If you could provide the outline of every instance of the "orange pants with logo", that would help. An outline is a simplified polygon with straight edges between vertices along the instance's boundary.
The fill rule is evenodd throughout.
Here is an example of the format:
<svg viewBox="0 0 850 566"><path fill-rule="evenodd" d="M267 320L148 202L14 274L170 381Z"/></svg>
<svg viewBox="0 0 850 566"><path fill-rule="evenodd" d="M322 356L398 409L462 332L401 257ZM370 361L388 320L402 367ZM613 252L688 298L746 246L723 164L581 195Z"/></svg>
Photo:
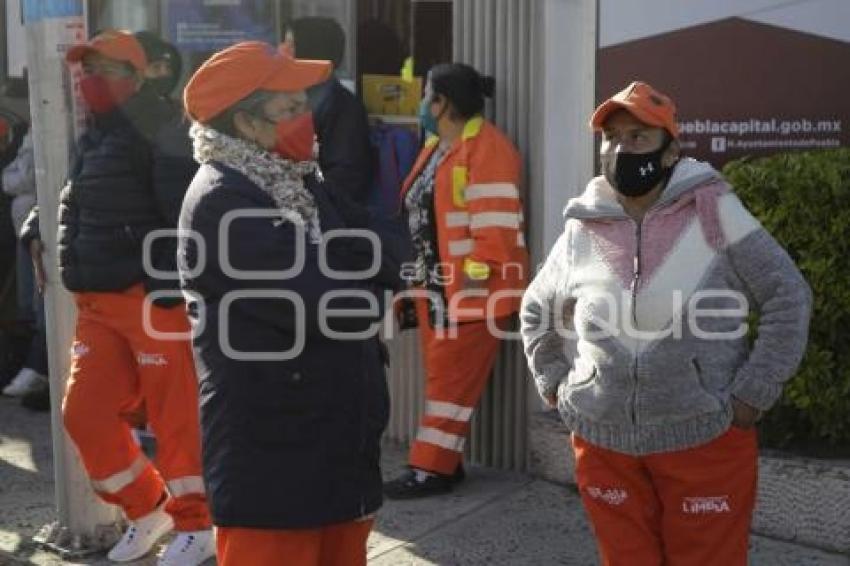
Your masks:
<svg viewBox="0 0 850 566"><path fill-rule="evenodd" d="M318 529L292 530L254 529L223 527L216 528L217 558L219 566L265 566L278 564L292 566L366 566L366 543L373 524L371 520L350 522Z"/></svg>
<svg viewBox="0 0 850 566"><path fill-rule="evenodd" d="M749 535L756 494L758 454L756 432L733 427L722 436L706 444L685 450L635 457L597 447L574 435L573 444L576 457L576 476L582 499L597 539L602 564L606 566L743 566L747 564Z"/></svg>
<svg viewBox="0 0 850 566"><path fill-rule="evenodd" d="M210 520L201 473L201 453L197 380L189 342L185 340L161 340L149 336L144 327L143 314L145 293L140 285L121 293L83 293L76 295L78 314L70 374L63 404L63 414L66 430L76 445L96 493L105 501L120 506L131 521L152 512L168 491L170 495L166 507L180 532L210 528ZM189 333L189 325L184 307L168 309L150 306L150 326L158 332ZM143 411L157 439L156 468L144 455L132 436L130 425Z"/></svg>
<svg viewBox="0 0 850 566"><path fill-rule="evenodd" d="M500 340L489 331L486 321L467 322L457 326L457 334L441 336L428 323L427 299L419 297L416 301L417 315L426 376L426 402L417 437L410 450L409 465L416 468L447 475L453 473L462 460L465 441L469 431L472 415L491 373L499 348ZM506 326L500 322L499 327Z"/></svg>

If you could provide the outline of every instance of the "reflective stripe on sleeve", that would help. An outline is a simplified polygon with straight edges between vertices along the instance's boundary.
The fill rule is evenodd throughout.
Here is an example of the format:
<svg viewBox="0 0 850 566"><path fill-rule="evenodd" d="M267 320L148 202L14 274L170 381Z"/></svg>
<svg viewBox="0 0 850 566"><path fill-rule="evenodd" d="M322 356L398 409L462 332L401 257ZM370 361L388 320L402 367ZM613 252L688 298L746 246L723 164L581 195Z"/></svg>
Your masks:
<svg viewBox="0 0 850 566"><path fill-rule="evenodd" d="M517 213L495 212L482 212L471 215L470 222L470 228L474 230L478 229L498 227L517 230L520 228L521 216Z"/></svg>
<svg viewBox="0 0 850 566"><path fill-rule="evenodd" d="M464 240L449 241L448 244L449 254L454 257L462 257L472 253L474 243L472 239L466 239Z"/></svg>
<svg viewBox="0 0 850 566"><path fill-rule="evenodd" d="M464 227L469 226L470 222L470 217L468 212L450 212L445 214L445 220L447 228Z"/></svg>
<svg viewBox="0 0 850 566"><path fill-rule="evenodd" d="M504 198L519 199L519 192L517 188L514 184L506 183L492 183L490 184L476 184L467 186L465 192L465 199L469 201L486 198Z"/></svg>

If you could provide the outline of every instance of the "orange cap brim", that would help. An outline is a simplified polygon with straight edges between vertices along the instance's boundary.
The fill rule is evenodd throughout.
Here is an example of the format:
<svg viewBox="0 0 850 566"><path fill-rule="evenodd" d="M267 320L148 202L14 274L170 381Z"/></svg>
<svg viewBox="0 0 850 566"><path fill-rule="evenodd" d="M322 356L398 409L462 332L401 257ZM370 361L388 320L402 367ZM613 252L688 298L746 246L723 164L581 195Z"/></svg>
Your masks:
<svg viewBox="0 0 850 566"><path fill-rule="evenodd" d="M640 121L648 125L665 128L666 124L658 117L652 115L641 108L637 105L613 100L607 100L599 106L592 116L590 123L591 127L595 130L601 130L609 116L614 112L622 109L627 111Z"/></svg>
<svg viewBox="0 0 850 566"><path fill-rule="evenodd" d="M304 90L328 79L332 73L332 64L327 61L290 59L284 67L271 73L262 84L260 88L273 91L288 92Z"/></svg>
<svg viewBox="0 0 850 566"><path fill-rule="evenodd" d="M89 45L84 44L72 46L66 53L66 62L73 63L80 62L87 55L98 51Z"/></svg>
<svg viewBox="0 0 850 566"><path fill-rule="evenodd" d="M603 129L604 124L612 113L618 110L625 110L632 114L636 119L648 125L661 128L668 130L673 137L678 137L678 128L674 128L671 132L667 121L662 118L647 111L638 105L630 103L627 101L619 101L609 99L601 104L596 110L592 116L590 121L590 125L593 130L598 131Z"/></svg>
<svg viewBox="0 0 850 566"><path fill-rule="evenodd" d="M135 58L129 56L122 50L117 50L107 43L103 43L94 45L88 44L79 44L72 47L67 51L65 59L69 63L76 63L81 62L88 54L97 53L103 56L114 60L127 62L140 71L144 70L147 61L141 61L142 55Z"/></svg>
<svg viewBox="0 0 850 566"><path fill-rule="evenodd" d="M293 59L277 52L276 48L261 42L242 42L215 54L198 69L189 81L184 91L184 103L187 113L196 121L206 123L247 96L258 90L277 92L298 92L327 80L332 74L332 64L328 61Z"/></svg>

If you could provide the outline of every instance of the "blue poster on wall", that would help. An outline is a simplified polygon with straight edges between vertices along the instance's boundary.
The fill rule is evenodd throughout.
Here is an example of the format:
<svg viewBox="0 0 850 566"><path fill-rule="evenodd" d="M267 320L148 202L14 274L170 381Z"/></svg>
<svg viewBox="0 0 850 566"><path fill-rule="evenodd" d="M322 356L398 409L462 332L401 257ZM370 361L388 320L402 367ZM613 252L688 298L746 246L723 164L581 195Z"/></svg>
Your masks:
<svg viewBox="0 0 850 566"><path fill-rule="evenodd" d="M182 51L197 52L216 51L241 41L252 40L259 40L276 43L276 31L273 2L266 0L169 0L168 5L167 16L169 40Z"/></svg>
<svg viewBox="0 0 850 566"><path fill-rule="evenodd" d="M28 23L34 23L44 19L60 18L76 16L81 16L83 13L83 4L82 0L25 0L23 4L25 21Z"/></svg>

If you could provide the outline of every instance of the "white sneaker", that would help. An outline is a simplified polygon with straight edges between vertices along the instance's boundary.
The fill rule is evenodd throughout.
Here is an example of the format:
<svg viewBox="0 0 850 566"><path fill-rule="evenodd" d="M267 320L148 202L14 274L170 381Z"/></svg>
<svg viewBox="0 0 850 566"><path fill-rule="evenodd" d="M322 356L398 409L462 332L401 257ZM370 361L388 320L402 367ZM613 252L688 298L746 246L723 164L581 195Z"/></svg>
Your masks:
<svg viewBox="0 0 850 566"><path fill-rule="evenodd" d="M212 530L203 530L201 531L178 532L158 562L158 566L199 566L209 559L215 556L215 542Z"/></svg>
<svg viewBox="0 0 850 566"><path fill-rule="evenodd" d="M118 562L128 562L136 560L149 553L158 540L173 529L174 524L171 516L164 511L164 506L160 506L153 512L135 521L131 522L122 538L111 550L108 554L109 561Z"/></svg>
<svg viewBox="0 0 850 566"><path fill-rule="evenodd" d="M2 395L13 397L21 397L38 386L47 383L47 378L30 368L22 368L13 379L2 391Z"/></svg>

